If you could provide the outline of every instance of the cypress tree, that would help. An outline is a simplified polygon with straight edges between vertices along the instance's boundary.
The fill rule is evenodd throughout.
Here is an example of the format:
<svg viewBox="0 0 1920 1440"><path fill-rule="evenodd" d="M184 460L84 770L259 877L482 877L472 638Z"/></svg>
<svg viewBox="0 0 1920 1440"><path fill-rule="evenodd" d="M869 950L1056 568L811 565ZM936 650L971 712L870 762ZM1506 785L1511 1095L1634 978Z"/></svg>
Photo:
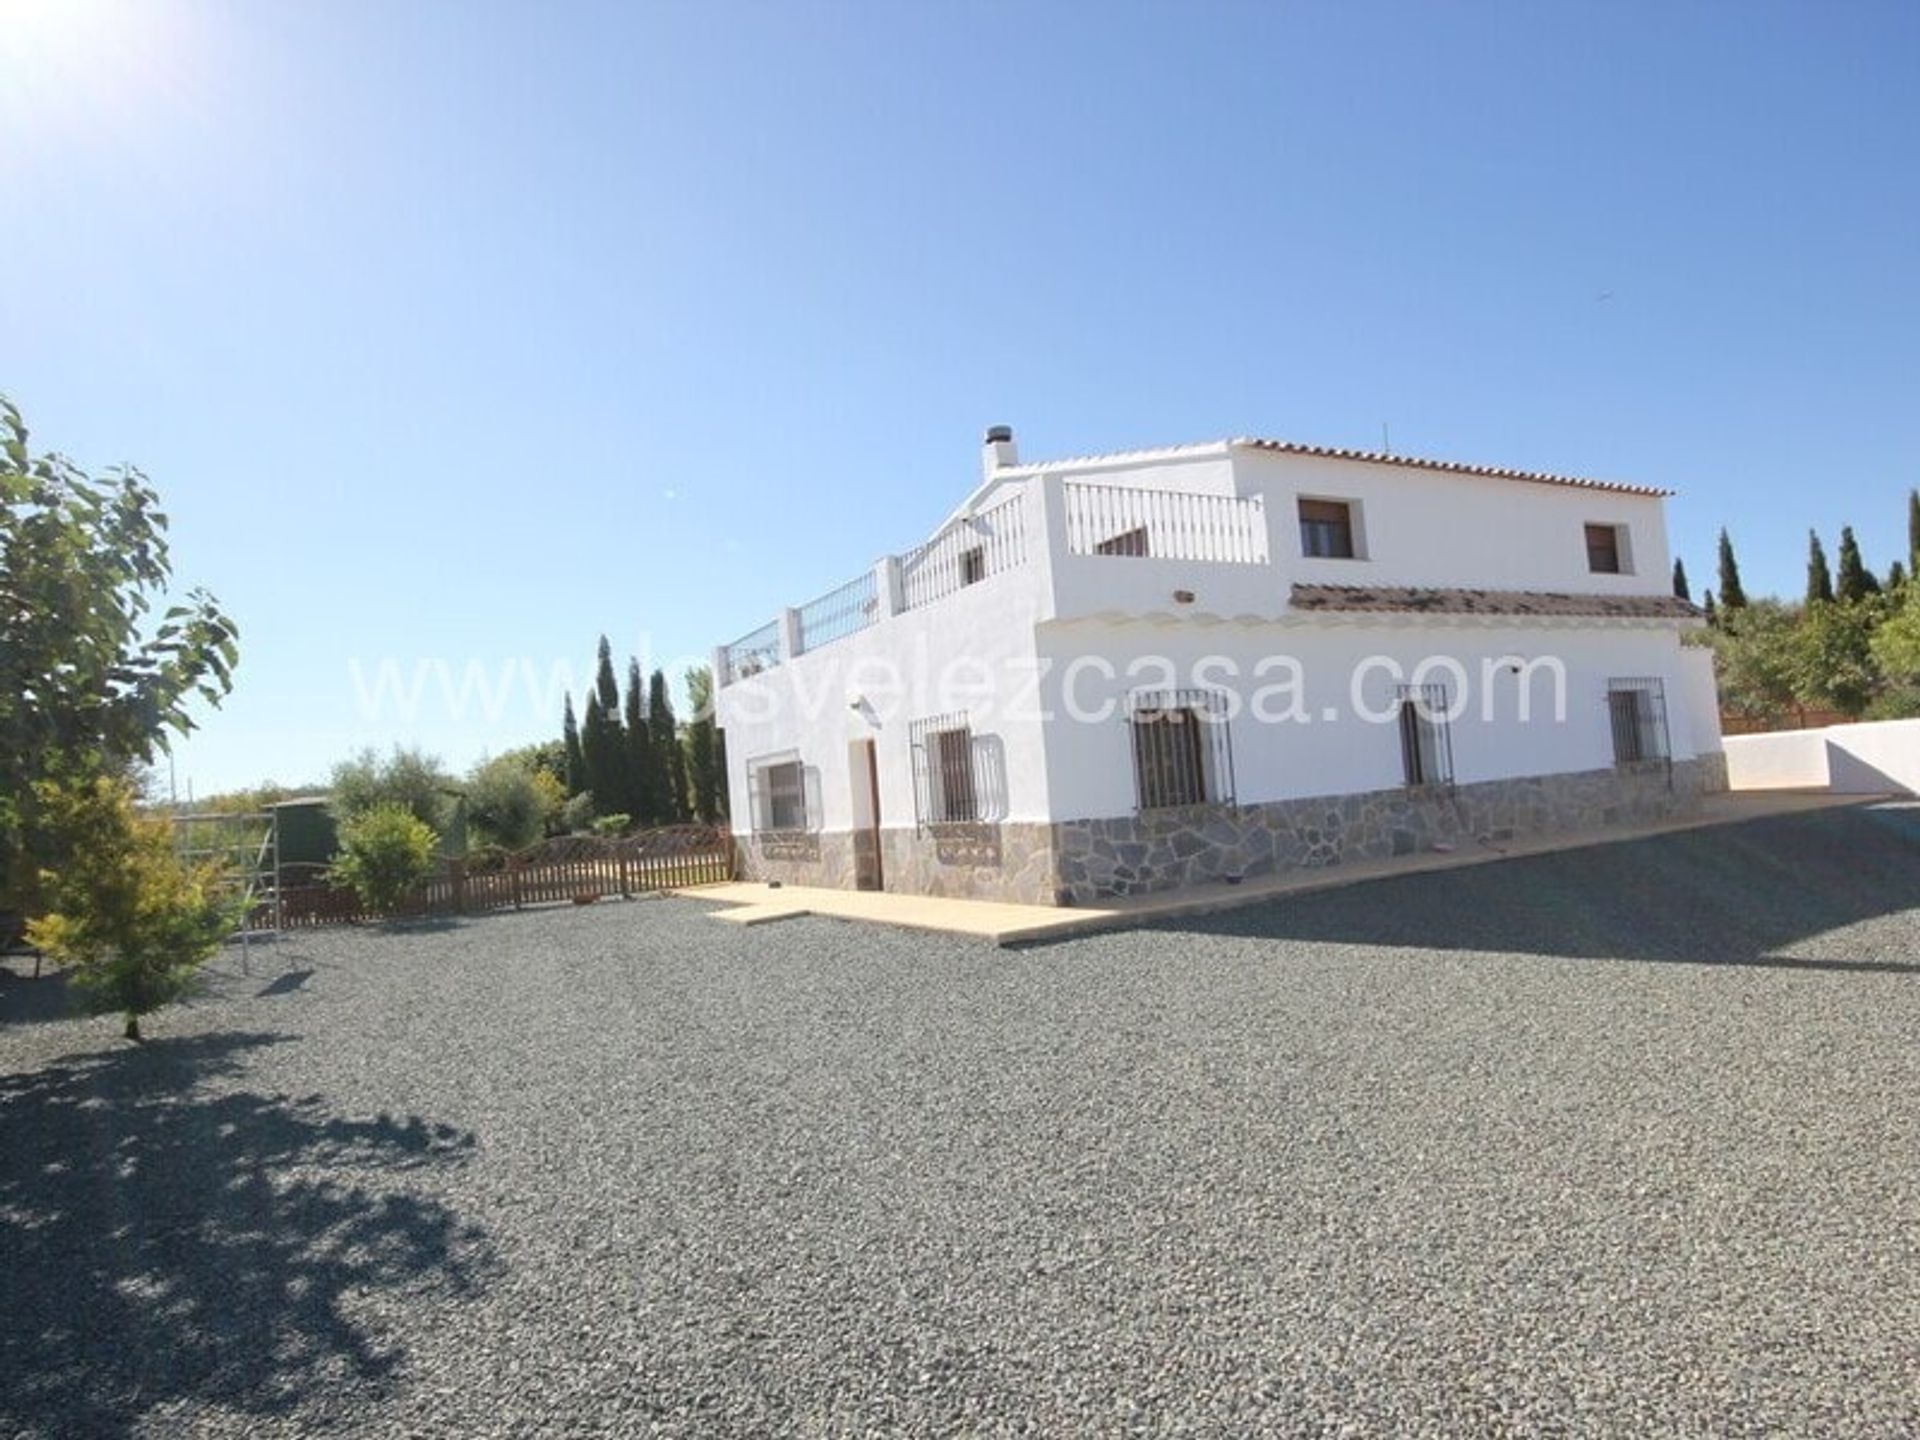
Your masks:
<svg viewBox="0 0 1920 1440"><path fill-rule="evenodd" d="M625 705L625 740L628 795L624 804L637 823L648 825L659 823L661 817L658 793L652 783L653 775L652 742L641 671L637 659L630 658Z"/></svg>
<svg viewBox="0 0 1920 1440"><path fill-rule="evenodd" d="M1809 530L1809 552L1805 600L1807 604L1830 603L1835 599L1834 587L1823 546L1816 531Z"/></svg>
<svg viewBox="0 0 1920 1440"><path fill-rule="evenodd" d="M661 818L664 823L683 823L687 815L685 794L686 788L685 759L663 670L655 669L651 676L648 693L648 711L653 733L653 757L652 776L656 794L662 797Z"/></svg>
<svg viewBox="0 0 1920 1440"><path fill-rule="evenodd" d="M1912 575L1920 574L1920 489L1910 489L1908 513L1909 556L1907 562L1907 574Z"/></svg>
<svg viewBox="0 0 1920 1440"><path fill-rule="evenodd" d="M582 728L582 747L588 783L595 799L595 808L602 814L616 813L629 799L626 758L619 709L619 693L605 636L600 638L595 689L590 695Z"/></svg>
<svg viewBox="0 0 1920 1440"><path fill-rule="evenodd" d="M1713 591L1709 590L1704 592L1702 606L1706 621L1711 626L1716 626L1718 622L1718 611Z"/></svg>
<svg viewBox="0 0 1920 1440"><path fill-rule="evenodd" d="M1740 579L1738 564L1728 532L1723 528L1720 533L1718 545L1719 599L1721 607L1729 611L1745 607L1747 601Z"/></svg>
<svg viewBox="0 0 1920 1440"><path fill-rule="evenodd" d="M1691 603L1690 587L1683 560L1676 556L1673 567L1672 583L1674 596Z"/></svg>
<svg viewBox="0 0 1920 1440"><path fill-rule="evenodd" d="M685 727L685 743L689 807L694 818L710 823L718 819L721 813L719 794L724 779L718 765L717 733L713 718L711 670L695 666L685 673L685 682L692 714Z"/></svg>
<svg viewBox="0 0 1920 1440"><path fill-rule="evenodd" d="M1907 572L1901 561L1897 560L1891 562L1885 585L1887 592L1895 592L1903 589L1908 577Z"/></svg>
<svg viewBox="0 0 1920 1440"><path fill-rule="evenodd" d="M1838 554L1837 576L1835 588L1839 599L1846 601L1856 601L1880 592L1879 582L1865 566L1856 540L1850 527L1843 527Z"/></svg>
<svg viewBox="0 0 1920 1440"><path fill-rule="evenodd" d="M569 690L566 695L563 723L564 781L569 797L588 788L588 784L579 728Z"/></svg>

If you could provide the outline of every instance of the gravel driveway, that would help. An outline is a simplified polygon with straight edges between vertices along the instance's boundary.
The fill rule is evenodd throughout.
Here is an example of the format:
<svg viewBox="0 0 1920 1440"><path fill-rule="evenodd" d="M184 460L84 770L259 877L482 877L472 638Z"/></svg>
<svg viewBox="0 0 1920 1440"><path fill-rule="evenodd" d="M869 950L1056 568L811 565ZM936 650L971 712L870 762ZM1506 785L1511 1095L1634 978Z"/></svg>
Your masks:
<svg viewBox="0 0 1920 1440"><path fill-rule="evenodd" d="M1920 1412L1920 811L1888 807L1790 817L1332 891L1180 925L1015 951L810 918L748 931L704 919L700 903L663 900L531 912L424 930L319 932L221 959L206 996L151 1020L146 1047L120 1043L115 1022L54 1018L54 982L0 984L0 1434L484 1434L1741 1433L1914 1434Z"/></svg>

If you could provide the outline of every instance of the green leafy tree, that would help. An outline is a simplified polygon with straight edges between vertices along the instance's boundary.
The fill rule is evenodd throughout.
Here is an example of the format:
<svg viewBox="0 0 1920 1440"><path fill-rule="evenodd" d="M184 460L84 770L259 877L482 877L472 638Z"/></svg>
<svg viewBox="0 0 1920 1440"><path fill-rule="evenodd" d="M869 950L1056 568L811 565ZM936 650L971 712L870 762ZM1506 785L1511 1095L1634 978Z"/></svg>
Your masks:
<svg viewBox="0 0 1920 1440"><path fill-rule="evenodd" d="M1729 712L1756 719L1774 720L1790 712L1797 703L1798 656L1795 643L1799 614L1775 600L1764 599L1735 611L1719 610L1717 627L1711 631L1720 701Z"/></svg>
<svg viewBox="0 0 1920 1440"><path fill-rule="evenodd" d="M694 818L711 823L723 815L724 772L721 768L718 731L714 722L712 674L707 667L692 667L684 676L692 714L685 726L685 748L689 804Z"/></svg>
<svg viewBox="0 0 1920 1440"><path fill-rule="evenodd" d="M1864 564L1860 550L1851 527L1843 527L1839 546L1835 589L1838 599L1856 603L1881 592L1878 580Z"/></svg>
<svg viewBox="0 0 1920 1440"><path fill-rule="evenodd" d="M1690 603L1692 598L1688 579L1683 560L1675 557L1672 574L1672 588L1675 596Z"/></svg>
<svg viewBox="0 0 1920 1440"><path fill-rule="evenodd" d="M1718 543L1718 592L1720 609L1728 611L1736 610L1747 606L1747 598L1741 583L1738 564L1730 537L1725 528L1720 531Z"/></svg>
<svg viewBox="0 0 1920 1440"><path fill-rule="evenodd" d="M661 800L657 818L662 823L684 823L687 818L685 755L666 679L662 670L654 669L649 682L648 709L654 737L654 759L653 772Z"/></svg>
<svg viewBox="0 0 1920 1440"><path fill-rule="evenodd" d="M627 789L619 808L645 825L658 820L664 798L664 788L659 782L657 760L647 708L647 697L639 660L630 658L624 709Z"/></svg>
<svg viewBox="0 0 1920 1440"><path fill-rule="evenodd" d="M1809 530L1809 552L1805 600L1807 604L1830 603L1835 597L1832 578L1822 543L1816 531Z"/></svg>
<svg viewBox="0 0 1920 1440"><path fill-rule="evenodd" d="M1882 606L1875 599L1810 607L1793 635L1793 678L1796 697L1808 705L1834 709L1853 719L1861 716L1883 684L1883 675L1873 653L1872 642Z"/></svg>
<svg viewBox="0 0 1920 1440"><path fill-rule="evenodd" d="M381 803L358 813L342 823L339 830L340 850L329 871L333 883L352 890L367 908L377 914L389 914L400 908L432 874L439 838L433 829L401 804Z"/></svg>
<svg viewBox="0 0 1920 1440"><path fill-rule="evenodd" d="M1912 575L1920 575L1920 488L1910 489L1908 505L1908 526L1909 554L1907 558L1907 574Z"/></svg>
<svg viewBox="0 0 1920 1440"><path fill-rule="evenodd" d="M562 778L569 795L582 793L589 785L582 746L580 730L575 714L570 690L566 695L564 712L562 741L564 764Z"/></svg>
<svg viewBox="0 0 1920 1440"><path fill-rule="evenodd" d="M127 1039L140 1040L140 1018L188 992L197 971L239 924L245 899L219 863L186 864L176 852L169 823L138 816L131 790L123 781L103 776L68 785L43 781L38 787L39 812L60 853L57 866L42 877L48 910L28 924L30 942L58 962L72 967L76 992L93 1013L122 1013Z"/></svg>
<svg viewBox="0 0 1920 1440"><path fill-rule="evenodd" d="M0 909L33 911L51 837L36 821L38 787L48 780L80 781L98 774L129 775L164 748L170 736L191 732L194 701L218 705L230 690L237 653L237 629L210 595L195 589L154 617L172 581L165 515L156 492L138 469L123 466L96 480L59 454L32 454L27 426L15 405L0 396Z"/></svg>
<svg viewBox="0 0 1920 1440"><path fill-rule="evenodd" d="M336 766L331 780L329 809L337 821L344 822L381 805L398 805L431 829L444 833L454 822L455 785L437 758L417 749L396 746L385 759L369 747Z"/></svg>
<svg viewBox="0 0 1920 1440"><path fill-rule="evenodd" d="M1870 642L1876 663L1889 679L1908 684L1920 684L1920 587L1909 587L1903 594L1901 602L1878 627Z"/></svg>
<svg viewBox="0 0 1920 1440"><path fill-rule="evenodd" d="M541 785L542 776L553 786L553 776L516 754L507 754L477 765L469 777L466 789L469 822L484 843L511 849L524 849L544 836L553 807L552 789Z"/></svg>

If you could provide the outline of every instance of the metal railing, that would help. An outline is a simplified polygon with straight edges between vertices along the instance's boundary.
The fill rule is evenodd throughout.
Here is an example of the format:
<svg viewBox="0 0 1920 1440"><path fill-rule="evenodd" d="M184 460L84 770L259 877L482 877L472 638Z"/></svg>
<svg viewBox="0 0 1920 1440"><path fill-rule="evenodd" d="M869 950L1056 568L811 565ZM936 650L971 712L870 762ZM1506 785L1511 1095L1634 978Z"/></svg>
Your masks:
<svg viewBox="0 0 1920 1440"><path fill-rule="evenodd" d="M779 623L771 621L725 647L727 681L743 679L773 668L780 663Z"/></svg>
<svg viewBox="0 0 1920 1440"><path fill-rule="evenodd" d="M1206 494L1065 481L1063 491L1069 553L1085 555L1169 558L1190 561L1264 565L1270 561L1263 497Z"/></svg>
<svg viewBox="0 0 1920 1440"><path fill-rule="evenodd" d="M971 517L955 521L928 542L902 555L900 564L903 610L912 610L944 598L992 576L1024 564L1027 558L1026 507L1024 493L1017 493Z"/></svg>
<svg viewBox="0 0 1920 1440"><path fill-rule="evenodd" d="M802 606L798 609L800 650L809 652L858 632L874 624L880 612L875 573L870 569L865 574Z"/></svg>

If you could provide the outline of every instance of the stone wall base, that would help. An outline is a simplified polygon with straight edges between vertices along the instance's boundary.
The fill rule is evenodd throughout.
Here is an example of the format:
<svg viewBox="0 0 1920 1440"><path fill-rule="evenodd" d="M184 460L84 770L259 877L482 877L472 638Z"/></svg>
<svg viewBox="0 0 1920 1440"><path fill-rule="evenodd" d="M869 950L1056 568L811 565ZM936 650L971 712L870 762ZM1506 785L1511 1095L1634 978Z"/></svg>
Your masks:
<svg viewBox="0 0 1920 1440"><path fill-rule="evenodd" d="M1445 789L1401 789L1239 806L1194 806L1056 824L1059 902L1076 904L1244 877L1416 853L1443 844L1582 831L1623 824L1648 823L1697 811L1704 794L1727 788L1724 755L1666 764L1655 763L1576 773L1481 782Z"/></svg>
<svg viewBox="0 0 1920 1440"><path fill-rule="evenodd" d="M1696 812L1704 795L1727 789L1725 757L1717 754L1686 761L1474 783L1447 789L1401 789L1239 806L1195 806L1057 823L954 824L880 832L885 890L906 893L1046 904L1076 904L1305 868L1418 853L1443 843L1490 842L1664 820ZM739 874L745 879L849 889L858 888L870 837L863 833L738 836Z"/></svg>

